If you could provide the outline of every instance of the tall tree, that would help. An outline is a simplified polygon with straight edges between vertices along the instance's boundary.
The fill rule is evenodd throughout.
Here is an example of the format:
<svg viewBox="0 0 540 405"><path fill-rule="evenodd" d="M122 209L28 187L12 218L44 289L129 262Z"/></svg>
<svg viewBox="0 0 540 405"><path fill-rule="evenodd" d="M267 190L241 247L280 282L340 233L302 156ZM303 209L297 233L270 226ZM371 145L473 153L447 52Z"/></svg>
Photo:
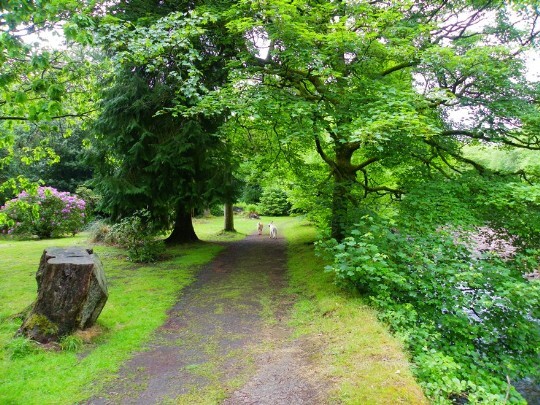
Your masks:
<svg viewBox="0 0 540 405"><path fill-rule="evenodd" d="M197 240L191 221L192 210L208 203L212 189L209 185L216 178L222 145L218 137L213 135L212 122L194 119L185 119L167 114L156 115L159 111L171 105L174 94L173 88L160 81L156 74L148 74L142 69L131 69L122 76L116 76L113 85L104 95L103 110L96 124L96 136L93 160L97 167L96 183L103 196L104 209L108 210L115 219L129 215L140 209L148 209L158 229L166 229L174 222L174 229L168 240L177 243Z"/></svg>
<svg viewBox="0 0 540 405"><path fill-rule="evenodd" d="M525 79L523 57L525 51L536 44L539 31L537 24L538 12L532 2L487 1L425 2L352 2L275 1L270 3L238 2L233 12L238 17L229 24L230 29L252 38L242 56L244 62L234 87L251 102L244 119L267 118L268 105L278 105L289 114L290 135L311 139L315 148L330 170L333 180L331 235L340 240L346 235L349 208L370 194L390 194L399 199L413 180L434 172L449 176L458 168L456 162L468 164L482 172L483 167L461 155L461 145L469 141L481 141L514 147L540 149L537 121L536 86ZM398 165L407 169L390 183L380 183L380 172ZM456 121L451 111L467 112L469 120ZM510 21L512 14L518 21Z"/></svg>
<svg viewBox="0 0 540 405"><path fill-rule="evenodd" d="M104 96L104 111L99 121L100 139L105 148L104 152L116 154L116 159L102 172L107 195L105 200L112 212L122 215L119 209L152 208L155 222L166 225L174 221L174 229L167 241L184 242L196 239L191 220L192 209L205 207L220 197L223 202L230 202L231 194L225 178L231 177L226 148L218 136L219 128L226 116L203 109L199 104L203 94L210 88L216 88L228 78L224 63L234 51L234 39L220 34L224 28L211 12L197 13L192 10L193 2L177 3L141 1L137 2L121 2L113 7L114 13L103 19L100 39L116 62L118 74L113 80L111 91ZM212 3L214 8L224 7L222 3Z"/></svg>

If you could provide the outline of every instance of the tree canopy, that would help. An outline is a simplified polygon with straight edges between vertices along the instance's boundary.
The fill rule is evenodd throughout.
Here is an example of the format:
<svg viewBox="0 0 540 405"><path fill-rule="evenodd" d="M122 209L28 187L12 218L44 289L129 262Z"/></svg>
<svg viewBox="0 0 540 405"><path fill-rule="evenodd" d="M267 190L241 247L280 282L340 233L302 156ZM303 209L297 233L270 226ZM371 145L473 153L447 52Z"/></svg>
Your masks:
<svg viewBox="0 0 540 405"><path fill-rule="evenodd" d="M283 121L282 142L287 143L299 138L311 143L330 170L334 183L332 234L339 239L345 235L345 226L351 191L359 188L358 195L387 194L400 198L416 179L434 175L450 177L465 164L484 172L482 165L462 156L461 145L475 141L538 150L537 105L533 102L537 95L537 85L525 79L524 52L537 42L536 11L522 2L388 2L341 2L323 3L300 1L294 3L276 1L271 4L240 2L229 13L237 18L228 23L231 30L251 37L242 56L243 62L233 85L235 97L248 97L241 111L247 121L259 117L269 128L276 129L271 119L276 110ZM389 181L381 181L381 173L390 168L395 173Z"/></svg>

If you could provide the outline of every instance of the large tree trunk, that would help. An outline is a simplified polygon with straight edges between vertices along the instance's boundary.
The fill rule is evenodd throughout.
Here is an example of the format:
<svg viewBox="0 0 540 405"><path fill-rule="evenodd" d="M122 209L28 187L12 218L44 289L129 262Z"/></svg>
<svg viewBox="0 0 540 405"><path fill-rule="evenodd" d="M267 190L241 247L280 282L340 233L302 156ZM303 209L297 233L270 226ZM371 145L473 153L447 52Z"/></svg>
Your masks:
<svg viewBox="0 0 540 405"><path fill-rule="evenodd" d="M231 203L225 203L224 210L224 231L229 232L236 232L234 228L234 221L233 204Z"/></svg>
<svg viewBox="0 0 540 405"><path fill-rule="evenodd" d="M352 155L355 149L346 144L335 147L336 158L333 167L333 173L334 183L332 199L331 234L337 241L341 241L345 238L347 225L350 220L348 217L349 206L351 205L350 198L351 194L356 178L356 172L352 165Z"/></svg>
<svg viewBox="0 0 540 405"><path fill-rule="evenodd" d="M315 137L316 148L319 154L332 170L334 182L332 200L331 225L331 237L340 242L345 238L348 219L348 209L350 202L351 191L356 180L356 173L362 166L352 166L352 155L358 148L360 144L354 143L342 143L335 141L334 146L335 158L333 159L326 154L317 135ZM367 159L366 165L373 162L373 159Z"/></svg>
<svg viewBox="0 0 540 405"><path fill-rule="evenodd" d="M331 237L341 242L345 236L345 228L347 221L347 206L348 186L348 182L338 176L334 176L334 183L332 201L331 226Z"/></svg>
<svg viewBox="0 0 540 405"><path fill-rule="evenodd" d="M171 234L165 241L168 244L180 244L198 241L199 240L194 230L192 220L191 210L179 203L176 210L176 216L173 230Z"/></svg>

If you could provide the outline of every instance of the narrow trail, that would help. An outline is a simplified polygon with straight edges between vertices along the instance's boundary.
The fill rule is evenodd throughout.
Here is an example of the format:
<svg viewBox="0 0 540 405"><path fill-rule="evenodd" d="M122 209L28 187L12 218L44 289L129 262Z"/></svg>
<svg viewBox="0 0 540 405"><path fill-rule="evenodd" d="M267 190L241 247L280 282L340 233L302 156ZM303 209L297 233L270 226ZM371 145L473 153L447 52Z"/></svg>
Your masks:
<svg viewBox="0 0 540 405"><path fill-rule="evenodd" d="M168 319L145 348L124 365L116 379L110 383L102 394L89 400L86 404L224 404L228 405L245 404L324 404L329 384L320 377L312 363L318 352L316 343L308 339L293 339L286 322L293 299L286 291L286 247L283 239L270 239L266 236L251 235L241 241L231 243L208 265L199 272L197 280L183 291L178 303L170 310Z"/></svg>

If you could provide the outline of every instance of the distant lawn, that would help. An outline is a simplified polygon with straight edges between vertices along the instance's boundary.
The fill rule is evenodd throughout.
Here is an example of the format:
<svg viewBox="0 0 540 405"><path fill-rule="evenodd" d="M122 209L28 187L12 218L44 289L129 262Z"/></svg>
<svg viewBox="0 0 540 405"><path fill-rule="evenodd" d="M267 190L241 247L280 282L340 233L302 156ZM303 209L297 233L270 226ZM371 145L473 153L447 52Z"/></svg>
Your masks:
<svg viewBox="0 0 540 405"><path fill-rule="evenodd" d="M93 248L103 262L109 285L109 299L98 321L97 335L91 342L73 351L44 351L36 348L23 339L12 338L21 322L11 317L25 308L36 298L35 274L43 249L53 246L90 246L84 234L75 237L40 241L22 241L0 240L0 404L72 404L86 399L99 391L107 381L111 380L124 362L151 337L152 332L164 322L168 310L175 303L182 289L193 281L199 267L210 261L224 246L219 242L239 239L256 231L256 221L235 217L236 234L222 233L223 218L197 219L194 225L198 236L206 242L167 249L171 257L166 261L149 265L134 264L126 260L122 249L98 245ZM269 220L277 224L279 237L287 236L291 290L297 297L292 322L296 335L314 336L323 342L323 349L317 362L329 379L337 384L333 394L334 401L349 404L365 404L424 403L422 393L411 376L408 364L399 344L376 319L374 312L363 304L359 298L346 294L334 286L330 275L322 272L322 263L313 254L314 229L297 218L262 218L267 237Z"/></svg>

